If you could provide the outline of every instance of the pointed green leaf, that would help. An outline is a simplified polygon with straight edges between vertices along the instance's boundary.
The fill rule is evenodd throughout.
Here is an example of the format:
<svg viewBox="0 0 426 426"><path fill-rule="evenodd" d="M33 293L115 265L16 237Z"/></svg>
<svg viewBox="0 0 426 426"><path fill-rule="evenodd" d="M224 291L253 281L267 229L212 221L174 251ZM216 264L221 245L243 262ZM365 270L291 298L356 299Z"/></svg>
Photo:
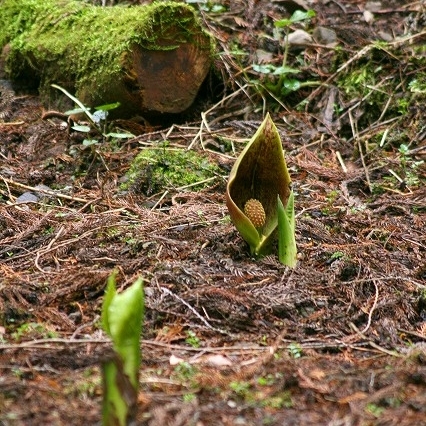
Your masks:
<svg viewBox="0 0 426 426"><path fill-rule="evenodd" d="M130 287L118 295L116 291L115 279L117 272L115 271L109 276L102 311L102 326L112 339L115 352L114 359L104 361L102 370L104 387L103 410L103 426L124 426L133 421L134 409L137 403L138 379L140 360L140 337L142 325L144 306L142 279L140 278Z"/></svg>
<svg viewBox="0 0 426 426"><path fill-rule="evenodd" d="M66 115L73 115L80 114L85 112L86 111L81 108L73 108L75 109L68 110L63 113ZM90 110L90 108L87 108L87 110Z"/></svg>
<svg viewBox="0 0 426 426"><path fill-rule="evenodd" d="M73 125L71 128L76 131L85 133L89 133L91 129L89 126L83 125Z"/></svg>
<svg viewBox="0 0 426 426"><path fill-rule="evenodd" d="M109 318L109 307L112 301L116 294L116 280L117 270L110 274L107 281L107 285L104 297L101 316L101 320L102 326L105 332L111 337Z"/></svg>
<svg viewBox="0 0 426 426"><path fill-rule="evenodd" d="M94 122L93 116L92 115L89 110L79 99L72 95L65 89L58 85L54 84L51 85L51 86L63 92L65 95L79 106L90 120Z"/></svg>
<svg viewBox="0 0 426 426"><path fill-rule="evenodd" d="M284 96L285 96L294 91L296 91L301 88L301 83L299 80L295 79L285 79L281 90L281 94Z"/></svg>
<svg viewBox="0 0 426 426"><path fill-rule="evenodd" d="M280 67L276 67L273 73L275 75L296 74L300 73L300 69L297 69L286 66L278 66Z"/></svg>
<svg viewBox="0 0 426 426"><path fill-rule="evenodd" d="M297 250L295 238L294 196L293 191L292 190L285 208L279 196L277 200L278 220L278 240L279 258L280 262L292 268L296 266L297 260Z"/></svg>
<svg viewBox="0 0 426 426"><path fill-rule="evenodd" d="M305 12L300 10L296 10L289 19L285 19L279 20L275 22L275 26L279 28L288 27L293 24L299 22L304 21L316 16L316 14L314 10L311 9Z"/></svg>
<svg viewBox="0 0 426 426"><path fill-rule="evenodd" d="M118 139L128 139L133 138L136 136L130 133L119 133L111 132L104 135L106 137L110 137Z"/></svg>
<svg viewBox="0 0 426 426"><path fill-rule="evenodd" d="M131 381L134 386L137 387L137 379L140 360L140 353L139 344L142 327L143 312L144 308L143 299L142 280L140 277L133 285L121 293L114 296L111 301L108 307L108 322L110 334L116 351L121 357L124 365L124 371Z"/></svg>
<svg viewBox="0 0 426 426"><path fill-rule="evenodd" d="M95 110L108 111L118 108L121 105L120 102L114 102L116 103L112 103L99 106L95 107Z"/></svg>

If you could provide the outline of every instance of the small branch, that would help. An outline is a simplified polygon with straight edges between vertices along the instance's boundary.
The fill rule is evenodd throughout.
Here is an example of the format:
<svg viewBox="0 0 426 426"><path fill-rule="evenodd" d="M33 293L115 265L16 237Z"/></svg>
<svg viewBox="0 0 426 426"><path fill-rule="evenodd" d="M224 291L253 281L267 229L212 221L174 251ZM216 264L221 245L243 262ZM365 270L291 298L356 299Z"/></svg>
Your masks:
<svg viewBox="0 0 426 426"><path fill-rule="evenodd" d="M20 188L30 191L46 194L52 196L59 198L65 199L71 201L75 201L85 203L92 203L88 200L76 197L58 193L52 190L48 190L40 188L37 188L16 182L10 179L8 179L0 175L0 177L3 181L6 184Z"/></svg>
<svg viewBox="0 0 426 426"><path fill-rule="evenodd" d="M202 321L204 325L210 329L218 332L222 334L229 334L224 330L218 329L214 327L203 317L188 303L180 297L168 289L163 287L159 287L160 291L164 293L173 297L183 304L198 318Z"/></svg>
<svg viewBox="0 0 426 426"><path fill-rule="evenodd" d="M378 299L379 294L378 285L373 281L375 288L376 291L375 296L374 302L372 307L368 315L368 321L366 325L362 331L359 332L362 334L364 334L369 328L370 327L373 313L377 305Z"/></svg>

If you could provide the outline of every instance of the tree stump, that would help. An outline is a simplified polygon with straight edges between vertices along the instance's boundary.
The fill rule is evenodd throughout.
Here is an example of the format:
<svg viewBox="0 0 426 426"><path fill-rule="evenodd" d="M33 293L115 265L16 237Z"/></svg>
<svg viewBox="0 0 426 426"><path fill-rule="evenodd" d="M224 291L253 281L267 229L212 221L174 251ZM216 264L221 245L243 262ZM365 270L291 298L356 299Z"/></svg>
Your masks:
<svg viewBox="0 0 426 426"><path fill-rule="evenodd" d="M54 0L1 0L0 5L0 47L2 51L1 63L8 78L38 87L43 99L52 95L51 83L55 83L75 93L82 102L89 106L97 106L120 101L121 106L116 111L117 115L124 117L154 113L181 113L191 106L212 65L214 48L213 38L204 31L193 9L184 3L170 2L160 2L143 6L132 6L98 7L79 1L58 2Z"/></svg>

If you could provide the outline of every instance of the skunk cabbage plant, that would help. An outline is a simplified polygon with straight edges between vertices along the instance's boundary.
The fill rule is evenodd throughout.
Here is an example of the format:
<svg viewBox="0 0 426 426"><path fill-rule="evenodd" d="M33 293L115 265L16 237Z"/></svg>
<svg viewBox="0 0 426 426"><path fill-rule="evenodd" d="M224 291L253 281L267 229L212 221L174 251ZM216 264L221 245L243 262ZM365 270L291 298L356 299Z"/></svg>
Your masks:
<svg viewBox="0 0 426 426"><path fill-rule="evenodd" d="M280 137L275 125L268 114L263 122L236 161L231 171L226 190L226 201L231 219L244 240L249 244L252 255L257 256L268 254L271 250L273 241L276 237L278 229L279 260L287 266L295 267L297 252L295 238L294 197L291 187L291 181L286 165Z"/></svg>

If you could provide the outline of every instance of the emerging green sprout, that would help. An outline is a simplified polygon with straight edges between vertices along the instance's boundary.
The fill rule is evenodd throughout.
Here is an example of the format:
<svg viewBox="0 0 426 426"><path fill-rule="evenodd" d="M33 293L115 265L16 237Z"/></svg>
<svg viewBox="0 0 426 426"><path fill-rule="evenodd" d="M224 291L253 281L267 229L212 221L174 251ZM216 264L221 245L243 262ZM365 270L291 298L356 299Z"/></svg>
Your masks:
<svg viewBox="0 0 426 426"><path fill-rule="evenodd" d="M116 291L115 279L116 271L109 276L102 309L102 325L106 333L111 337L115 354L114 358L103 363L102 370L104 394L103 399L103 426L125 426L131 424L135 421L139 381L140 351L140 339L144 310L144 299L142 279L138 279L128 288L119 295Z"/></svg>
<svg viewBox="0 0 426 426"><path fill-rule="evenodd" d="M294 197L291 187L291 182L284 157L281 140L275 125L268 114L259 128L240 155L231 171L226 192L226 200L231 219L244 240L249 244L252 255L257 256L269 254L278 227L279 255L280 261L289 266L294 267L296 263L296 253L294 207Z"/></svg>

